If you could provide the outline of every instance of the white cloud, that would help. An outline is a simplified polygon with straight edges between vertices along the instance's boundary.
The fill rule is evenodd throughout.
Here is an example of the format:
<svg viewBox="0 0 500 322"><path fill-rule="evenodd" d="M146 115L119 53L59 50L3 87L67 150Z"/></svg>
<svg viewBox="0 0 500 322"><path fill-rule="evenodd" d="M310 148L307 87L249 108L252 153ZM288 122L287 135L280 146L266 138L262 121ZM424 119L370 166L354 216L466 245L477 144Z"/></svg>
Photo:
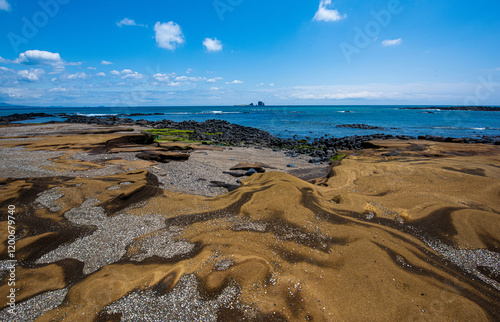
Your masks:
<svg viewBox="0 0 500 322"><path fill-rule="evenodd" d="M399 39L387 40L382 41L382 45L385 47L396 46L400 45L403 41L403 39L401 38L397 38Z"/></svg>
<svg viewBox="0 0 500 322"><path fill-rule="evenodd" d="M184 82L189 80L189 77L185 76L178 76L180 77L176 77L175 80L175 81Z"/></svg>
<svg viewBox="0 0 500 322"><path fill-rule="evenodd" d="M276 85L274 83L270 83L269 86L274 87Z"/></svg>
<svg viewBox="0 0 500 322"><path fill-rule="evenodd" d="M10 60L5 59L0 56L0 63L10 63Z"/></svg>
<svg viewBox="0 0 500 322"><path fill-rule="evenodd" d="M169 82L170 77L169 76L169 75L161 73L157 73L153 75L153 78L160 82Z"/></svg>
<svg viewBox="0 0 500 322"><path fill-rule="evenodd" d="M0 70L5 72L9 71L13 71L13 70L2 66L1 65Z"/></svg>
<svg viewBox="0 0 500 322"><path fill-rule="evenodd" d="M52 92L66 92L67 90L67 88L64 88L59 86L54 88L53 88L47 91Z"/></svg>
<svg viewBox="0 0 500 322"><path fill-rule="evenodd" d="M219 87L212 87L209 89L214 90L216 91L222 89Z"/></svg>
<svg viewBox="0 0 500 322"><path fill-rule="evenodd" d="M156 43L157 43L158 47L163 48L170 50L174 50L177 45L181 45L185 43L185 39L180 26L171 21L167 23L163 23L157 22L154 27Z"/></svg>
<svg viewBox="0 0 500 322"><path fill-rule="evenodd" d="M190 74L192 71L191 67L190 69L189 67L186 71L186 74Z"/></svg>
<svg viewBox="0 0 500 322"><path fill-rule="evenodd" d="M61 58L59 53L54 53L46 51L34 50L29 50L20 54L18 58L14 60L14 63L17 63L25 65L49 65L55 68L60 69L64 69L64 63Z"/></svg>
<svg viewBox="0 0 500 322"><path fill-rule="evenodd" d="M175 78L175 81L181 82L194 81L194 82L208 80L204 77L193 77L183 76L179 76Z"/></svg>
<svg viewBox="0 0 500 322"><path fill-rule="evenodd" d="M120 72L116 70L113 70L109 73L115 76L119 76L120 74Z"/></svg>
<svg viewBox="0 0 500 322"><path fill-rule="evenodd" d="M89 77L85 72L81 72L79 73L71 74L67 76L68 79L73 80L81 79L85 79Z"/></svg>
<svg viewBox="0 0 500 322"><path fill-rule="evenodd" d="M44 75L45 71L42 69L30 69L29 71L27 70L19 70L18 73L19 80L23 81L32 82L38 81Z"/></svg>
<svg viewBox="0 0 500 322"><path fill-rule="evenodd" d="M123 73L121 74L126 74L121 78L124 79L130 78L133 79L141 79L145 76L137 72L134 72L129 70L125 70L121 72ZM126 73L124 72L127 71Z"/></svg>
<svg viewBox="0 0 500 322"><path fill-rule="evenodd" d="M0 0L0 10L10 11L11 8L9 3L5 0Z"/></svg>
<svg viewBox="0 0 500 322"><path fill-rule="evenodd" d="M207 79L207 82L211 83L215 83L216 81L224 79L221 77L215 77L213 78Z"/></svg>
<svg viewBox="0 0 500 322"><path fill-rule="evenodd" d="M315 21L333 22L338 21L343 19L347 16L346 14L342 15L340 14L338 10L334 9L328 9L327 7L331 5L332 4L332 0L320 0L319 8L318 9L313 19Z"/></svg>
<svg viewBox="0 0 500 322"><path fill-rule="evenodd" d="M245 83L243 81L239 80L235 80L231 82L226 82L226 84L240 84Z"/></svg>
<svg viewBox="0 0 500 322"><path fill-rule="evenodd" d="M102 60L101 63L103 65L112 65L113 63L109 61Z"/></svg>
<svg viewBox="0 0 500 322"><path fill-rule="evenodd" d="M171 82L167 85L170 86L176 87L182 85L178 82Z"/></svg>
<svg viewBox="0 0 500 322"><path fill-rule="evenodd" d="M125 25L126 26L133 26L146 27L145 25L141 24L137 24L134 19L125 18L115 24L117 24L117 26L121 27Z"/></svg>
<svg viewBox="0 0 500 322"><path fill-rule="evenodd" d="M82 64L82 62L71 62L66 65L73 66L81 66Z"/></svg>
<svg viewBox="0 0 500 322"><path fill-rule="evenodd" d="M203 46L205 47L208 52L217 52L222 50L223 46L221 42L221 41L216 38L210 39L212 38L206 38L203 42Z"/></svg>
<svg viewBox="0 0 500 322"><path fill-rule="evenodd" d="M104 77L107 75L103 72L100 72L95 75L97 76Z"/></svg>
<svg viewBox="0 0 500 322"><path fill-rule="evenodd" d="M94 67L87 67L87 69L92 70L96 70L96 68Z"/></svg>

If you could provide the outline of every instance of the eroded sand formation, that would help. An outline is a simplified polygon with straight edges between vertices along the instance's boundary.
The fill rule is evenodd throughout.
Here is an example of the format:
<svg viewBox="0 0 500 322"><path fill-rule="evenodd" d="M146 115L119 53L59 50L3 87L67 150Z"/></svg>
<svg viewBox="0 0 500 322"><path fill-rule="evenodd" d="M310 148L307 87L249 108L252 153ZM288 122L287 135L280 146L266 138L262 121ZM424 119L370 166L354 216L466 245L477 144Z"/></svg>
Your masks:
<svg viewBox="0 0 500 322"><path fill-rule="evenodd" d="M42 166L51 171L77 171L77 176L48 176L0 179L1 210L12 204L17 206L17 315L42 321L118 320L236 320L257 318L275 320L500 320L500 147L413 141L393 141L373 142L373 148L349 155L325 177L308 182L278 171L255 174L243 180L240 188L213 198L162 190L156 175L147 170L155 163L147 161L110 160L106 163L80 160L69 156L88 153L108 154L144 149L133 144L110 147L109 142L130 134L119 133L75 134L66 133L34 140L2 139L0 153L21 146L30 153L62 152L58 156L48 155L50 163ZM7 260L6 214L3 210L0 225L0 255ZM124 172L100 175L99 171L114 163L123 165ZM5 308L9 288L4 277L0 286L1 308ZM12 318L4 309L0 314L2 320ZM126 171L126 164L136 170Z"/></svg>

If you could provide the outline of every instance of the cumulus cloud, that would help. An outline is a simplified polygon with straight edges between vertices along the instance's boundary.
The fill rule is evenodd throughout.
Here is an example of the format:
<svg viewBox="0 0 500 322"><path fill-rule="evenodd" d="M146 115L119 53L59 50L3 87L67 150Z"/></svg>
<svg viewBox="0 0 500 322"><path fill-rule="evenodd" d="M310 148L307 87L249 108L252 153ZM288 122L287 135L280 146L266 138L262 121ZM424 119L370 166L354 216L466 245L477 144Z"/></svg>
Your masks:
<svg viewBox="0 0 500 322"><path fill-rule="evenodd" d="M129 78L132 79L141 79L145 76L144 75L134 71L130 69L125 69L121 71L113 70L110 73L111 75L116 76L123 76L120 78L125 79Z"/></svg>
<svg viewBox="0 0 500 322"><path fill-rule="evenodd" d="M207 79L207 82L211 83L215 83L216 81L224 79L221 77L215 77L213 78Z"/></svg>
<svg viewBox="0 0 500 322"><path fill-rule="evenodd" d="M239 80L235 80L231 82L226 82L226 84L240 84L245 83L243 81Z"/></svg>
<svg viewBox="0 0 500 322"><path fill-rule="evenodd" d="M153 75L153 78L158 81L161 82L169 82L170 77L166 74L161 73L157 73Z"/></svg>
<svg viewBox="0 0 500 322"><path fill-rule="evenodd" d="M103 65L112 65L113 63L109 61L102 60L101 63Z"/></svg>
<svg viewBox="0 0 500 322"><path fill-rule="evenodd" d="M124 73L122 70L122 74L125 74L122 77L122 79L128 79L126 78L135 79L141 79L145 76L139 73L134 71L126 70L128 72Z"/></svg>
<svg viewBox="0 0 500 322"><path fill-rule="evenodd" d="M145 27L145 25L141 24L137 24L134 19L125 18L120 21L116 23L118 27L129 26L134 26Z"/></svg>
<svg viewBox="0 0 500 322"><path fill-rule="evenodd" d="M217 52L222 50L223 46L221 42L221 41L216 38L207 38L203 41L203 45L208 52Z"/></svg>
<svg viewBox="0 0 500 322"><path fill-rule="evenodd" d="M0 0L0 10L10 11L11 7L9 3L5 0Z"/></svg>
<svg viewBox="0 0 500 322"><path fill-rule="evenodd" d="M6 59L5 59L0 56L0 63L10 63L10 61Z"/></svg>
<svg viewBox="0 0 500 322"><path fill-rule="evenodd" d="M157 43L158 47L163 48L170 50L175 50L176 47L185 43L185 39L180 26L171 21L167 23L163 23L157 22L154 27L156 43Z"/></svg>
<svg viewBox="0 0 500 322"><path fill-rule="evenodd" d="M70 74L67 78L71 80L85 79L89 76L84 72L79 72L81 73Z"/></svg>
<svg viewBox="0 0 500 322"><path fill-rule="evenodd" d="M14 64L15 63L26 65L49 65L55 68L60 69L64 69L64 62L61 58L59 53L54 53L46 51L34 50L29 50L20 54L18 58L14 60Z"/></svg>
<svg viewBox="0 0 500 322"><path fill-rule="evenodd" d="M338 21L343 19L347 16L346 14L342 15L340 14L338 10L334 9L329 9L328 7L332 4L332 0L320 0L319 8L318 9L313 19L314 21L333 22Z"/></svg>
<svg viewBox="0 0 500 322"><path fill-rule="evenodd" d="M95 75L97 76L104 77L107 75L103 72L100 72Z"/></svg>
<svg viewBox="0 0 500 322"><path fill-rule="evenodd" d="M44 74L46 72L42 69L31 69L29 70L19 70L17 74L18 74L18 79L22 81L31 82L39 81Z"/></svg>
<svg viewBox="0 0 500 322"><path fill-rule="evenodd" d="M403 39L401 38L397 38L399 39L387 40L382 41L382 45L385 47L397 46L401 44L403 41Z"/></svg>

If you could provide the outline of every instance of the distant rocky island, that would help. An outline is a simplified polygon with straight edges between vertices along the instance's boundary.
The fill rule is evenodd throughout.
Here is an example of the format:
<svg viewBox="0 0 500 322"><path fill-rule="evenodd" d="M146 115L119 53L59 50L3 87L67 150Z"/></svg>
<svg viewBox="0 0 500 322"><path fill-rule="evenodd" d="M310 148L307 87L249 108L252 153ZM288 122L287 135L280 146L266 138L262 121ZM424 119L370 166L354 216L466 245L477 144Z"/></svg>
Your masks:
<svg viewBox="0 0 500 322"><path fill-rule="evenodd" d="M493 111L497 112L500 111L500 107L482 106L458 106L440 107L433 106L429 107L409 107L401 108L399 109L416 110L437 110L456 111Z"/></svg>
<svg viewBox="0 0 500 322"><path fill-rule="evenodd" d="M254 103L246 104L236 105L234 105L239 107L250 106L258 106L260 107L265 106L265 103L261 101L258 101L257 105L254 105Z"/></svg>

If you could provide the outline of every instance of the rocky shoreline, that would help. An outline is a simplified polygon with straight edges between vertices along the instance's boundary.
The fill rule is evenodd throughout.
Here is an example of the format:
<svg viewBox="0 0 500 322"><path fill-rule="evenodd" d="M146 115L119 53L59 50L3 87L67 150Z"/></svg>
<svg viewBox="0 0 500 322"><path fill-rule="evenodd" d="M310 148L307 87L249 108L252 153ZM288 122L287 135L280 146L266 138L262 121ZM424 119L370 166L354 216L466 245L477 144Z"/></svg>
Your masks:
<svg viewBox="0 0 500 322"><path fill-rule="evenodd" d="M326 135L319 138L309 138L304 139L290 138L286 139L273 136L268 132L255 128L233 124L223 120L211 119L204 122L188 121L176 122L171 120L151 121L142 119L135 121L129 118L121 118L115 115L111 116L93 116L58 114L59 115L40 113L29 113L27 114L16 114L0 118L0 124L5 125L18 121L46 117L57 116L65 118L65 122L57 122L53 121L48 123L65 123L90 124L110 126L117 125L137 125L152 129L170 129L186 131L189 140L200 141L211 145L234 146L248 146L258 148L269 148L277 150L285 150L287 155L293 157L300 155L307 155L311 157L310 162L315 163L329 162L340 150L360 150L368 146L368 141L393 139L406 140L424 140L437 142L476 143L500 145L500 136L484 136L480 138L457 138L428 135L415 137L406 135L376 134L357 136L350 136L337 138ZM362 124L346 124L339 127L366 129L384 129L379 127Z"/></svg>
<svg viewBox="0 0 500 322"><path fill-rule="evenodd" d="M332 167L311 165L303 154L292 161L279 150L212 146L177 141L146 144L147 133L187 134L196 130L162 131L135 125L105 127L98 125L57 123L5 126L0 128L1 157L0 166L0 208L15 208L16 242L16 261L9 260L7 248L8 230L3 228L0 238L4 247L0 254L0 295L7 299L12 287L6 282L14 269L16 278L16 312L21 320L59 321L162 320L203 321L270 320L275 321L316 320L327 321L339 316L351 320L469 320L496 321L500 319L500 269L498 180L500 148L494 145L392 140L371 142L372 146L355 153L340 152ZM211 137L217 126L229 133L253 130L218 121L200 124L186 122L183 126L196 126L202 135ZM177 158L171 162L140 159L138 155L148 151ZM13 321L5 301L0 307L0 321ZM5 210L0 215L4 224L13 217ZM157 126L182 126L167 122Z"/></svg>

